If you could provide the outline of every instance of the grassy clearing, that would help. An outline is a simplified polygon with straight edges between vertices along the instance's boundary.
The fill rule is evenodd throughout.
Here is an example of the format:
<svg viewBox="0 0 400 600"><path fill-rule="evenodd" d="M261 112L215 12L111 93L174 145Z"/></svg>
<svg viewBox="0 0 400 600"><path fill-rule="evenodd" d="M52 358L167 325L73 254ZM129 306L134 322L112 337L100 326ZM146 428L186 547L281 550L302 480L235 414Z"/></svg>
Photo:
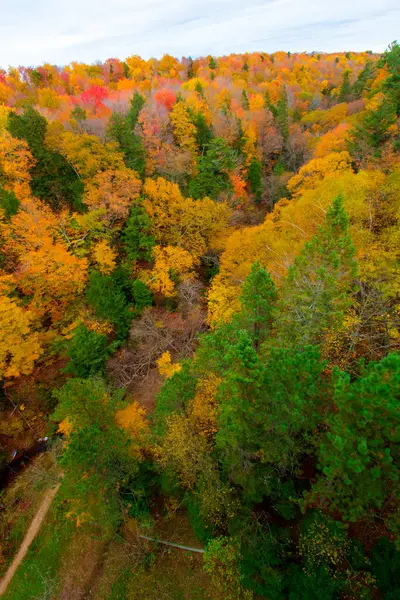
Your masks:
<svg viewBox="0 0 400 600"><path fill-rule="evenodd" d="M66 520L59 504L56 499L49 511L48 516L38 535L33 542L24 560L18 569L4 596L4 600L18 600L55 598L60 584L58 573L62 562L63 552L75 528L74 524Z"/></svg>
<svg viewBox="0 0 400 600"><path fill-rule="evenodd" d="M137 536L140 530L138 522L132 518L126 521L121 532L108 539L84 528L77 528L74 522L66 518L61 493L57 496L37 537L32 544L25 559L17 571L5 595L3 600L81 600L85 599L102 600L210 600L214 597L211 584L202 567L202 555L184 551L145 541ZM169 541L197 547L202 545L194 536L184 511L155 519L151 528L146 528L145 533Z"/></svg>
<svg viewBox="0 0 400 600"><path fill-rule="evenodd" d="M4 574L17 551L42 500L44 492L57 481L57 469L55 459L55 451L50 451L35 458L25 471L19 475L12 485L2 492L0 499L0 526L1 552L0 577Z"/></svg>

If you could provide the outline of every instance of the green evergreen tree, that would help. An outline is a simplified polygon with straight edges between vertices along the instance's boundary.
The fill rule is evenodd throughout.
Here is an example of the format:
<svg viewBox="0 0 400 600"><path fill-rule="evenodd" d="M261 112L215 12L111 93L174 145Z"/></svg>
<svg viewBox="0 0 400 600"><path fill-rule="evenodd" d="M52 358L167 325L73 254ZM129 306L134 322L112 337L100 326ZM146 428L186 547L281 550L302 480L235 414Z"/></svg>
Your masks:
<svg viewBox="0 0 400 600"><path fill-rule="evenodd" d="M7 128L12 136L26 141L35 160L35 165L30 169L31 179L30 185L33 194L57 210L66 204L75 209L83 210L82 198L83 194L83 184L73 168L62 155L51 151L45 146L45 139L48 121L33 108L26 108L21 115L14 112L9 112Z"/></svg>
<svg viewBox="0 0 400 600"><path fill-rule="evenodd" d="M114 274L108 276L103 275L96 271L92 271L89 276L89 280L86 292L86 298L89 304L94 307L97 316L102 319L109 321L114 325L116 334L119 340L125 338L129 331L133 316L128 299L121 284Z"/></svg>
<svg viewBox="0 0 400 600"><path fill-rule="evenodd" d="M130 102L130 107L127 113L127 121L129 126L132 131L134 130L138 121L139 114L146 102L145 98L138 92L136 90Z"/></svg>
<svg viewBox="0 0 400 600"><path fill-rule="evenodd" d="M187 71L187 76L188 80L189 80L194 77L193 60L189 55Z"/></svg>
<svg viewBox="0 0 400 600"><path fill-rule="evenodd" d="M5 216L8 220L18 212L19 207L20 203L13 192L5 190L0 182L0 208L4 210ZM1 172L0 174L0 180L1 178Z"/></svg>
<svg viewBox="0 0 400 600"><path fill-rule="evenodd" d="M353 93L355 98L361 98L364 91L370 91L370 85L375 75L375 66L373 62L368 59L364 68L363 68L353 86Z"/></svg>
<svg viewBox="0 0 400 600"><path fill-rule="evenodd" d="M244 110L249 110L249 100L246 92L243 88L241 95L241 105Z"/></svg>
<svg viewBox="0 0 400 600"><path fill-rule="evenodd" d="M124 156L124 161L127 167L134 170L143 178L145 167L145 154L142 140L140 136L133 132L128 118L119 113L113 113L110 118L107 126L106 139L117 143Z"/></svg>
<svg viewBox="0 0 400 600"><path fill-rule="evenodd" d="M132 207L129 217L124 228L121 236L125 253L127 257L131 262L140 259L149 261L151 258L152 249L155 244L155 239L150 233L151 225L151 221L143 207L138 204Z"/></svg>
<svg viewBox="0 0 400 600"><path fill-rule="evenodd" d="M252 157L248 169L247 178L250 184L250 192L254 195L257 202L261 202L262 198L264 187L262 175L262 162L255 157Z"/></svg>
<svg viewBox="0 0 400 600"><path fill-rule="evenodd" d="M206 153L197 160L198 172L196 176L191 179L189 186L190 196L196 199L208 196L212 198L216 198L220 192L231 188L228 172L234 168L237 157L235 151L221 138L215 138L209 144Z"/></svg>
<svg viewBox="0 0 400 600"><path fill-rule="evenodd" d="M134 300L135 306L135 311L140 314L145 306L151 306L153 302L153 295L151 291L147 288L146 284L139 279L136 279L132 285L132 295Z"/></svg>
<svg viewBox="0 0 400 600"><path fill-rule="evenodd" d="M399 472L400 462L400 426L398 400L400 392L400 354L390 354L377 363L370 363L358 379L352 382L348 374L337 372L334 395L334 410L330 412L326 419L327 431L322 438L319 450L319 465L323 474L312 490L308 500L312 502L316 500L324 507L329 507L330 511L338 510L346 520L356 521L366 515L373 509L381 509L389 496L397 503L400 498Z"/></svg>
<svg viewBox="0 0 400 600"><path fill-rule="evenodd" d="M199 112L191 114L191 119L196 128L196 133L195 135L197 144L202 155L207 149L213 137L211 126L208 125L206 120L203 114Z"/></svg>
<svg viewBox="0 0 400 600"><path fill-rule="evenodd" d="M68 351L69 362L65 371L72 374L76 377L80 377L85 378L94 375L103 370L105 362L109 354L108 343L107 336L90 330L85 326L79 326L74 332Z"/></svg>
<svg viewBox="0 0 400 600"><path fill-rule="evenodd" d="M140 467L131 448L131 443L127 435L117 424L115 418L115 410L122 407L120 392L112 394L100 379L69 379L63 387L52 394L59 402L52 419L57 422L67 419L72 423L73 428L59 462L64 474L62 495L65 502L70 503L73 511L78 507L82 513L90 511L92 525L96 526L96 535L103 533L107 535L116 530L121 520L123 502L135 500L135 479Z"/></svg>
<svg viewBox="0 0 400 600"><path fill-rule="evenodd" d="M351 302L350 294L354 288L354 283L357 272L357 264L355 258L355 250L349 234L349 219L343 207L342 197L339 195L327 211L325 224L321 226L318 233L305 246L290 268L286 280L283 285L279 314L277 318L277 335L283 345L306 345L312 343L321 343L328 330L337 329L342 326L344 312Z"/></svg>
<svg viewBox="0 0 400 600"><path fill-rule="evenodd" d="M394 41L385 52L378 64L379 67L386 67L389 75L382 85L382 90L387 98L388 98L393 105L397 117L400 116L400 46L397 41Z"/></svg>
<svg viewBox="0 0 400 600"><path fill-rule="evenodd" d="M350 82L350 73L347 69L343 75L342 84L340 90L338 100L339 98L339 102L348 102L352 92L352 86Z"/></svg>
<svg viewBox="0 0 400 600"><path fill-rule="evenodd" d="M319 413L321 404L328 393L328 382L323 380L322 374L325 367L317 347L307 346L300 351L293 348L283 349L271 348L266 356L258 356L250 336L245 331L238 331L237 343L231 346L227 354L226 361L230 366L219 388L218 431L216 435L216 449L226 472L230 474L233 482L241 486L243 497L254 502L260 502L263 497L281 495L274 474L279 471L281 478L297 469L300 456L313 450L314 442L313 433L321 418Z"/></svg>
<svg viewBox="0 0 400 600"><path fill-rule="evenodd" d="M351 154L356 158L360 160L369 155L373 154L379 157L382 145L389 139L389 129L397 120L394 104L389 101L383 103L375 110L367 111L361 120L350 133L348 144L348 148Z"/></svg>
<svg viewBox="0 0 400 600"><path fill-rule="evenodd" d="M261 343L266 339L270 332L272 324L273 314L277 298L277 292L273 281L267 271L261 267L259 263L254 263L250 273L243 284L240 298L242 309L240 317L241 326L245 326L254 342L254 346L257 352Z"/></svg>

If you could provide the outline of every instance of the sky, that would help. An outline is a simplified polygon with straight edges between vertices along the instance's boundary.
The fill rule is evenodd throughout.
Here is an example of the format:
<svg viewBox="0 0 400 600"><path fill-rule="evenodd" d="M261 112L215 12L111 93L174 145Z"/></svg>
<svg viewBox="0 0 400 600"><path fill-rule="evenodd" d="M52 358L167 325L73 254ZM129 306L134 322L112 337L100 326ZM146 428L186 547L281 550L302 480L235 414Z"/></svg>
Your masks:
<svg viewBox="0 0 400 600"><path fill-rule="evenodd" d="M0 24L0 66L35 66L46 62L62 65L75 61L90 63L113 57L122 59L136 53L144 58L160 57L166 52L177 57L215 55L258 51L273 52L279 50L292 51L364 51L382 52L400 33L400 0L283 0L53 0L2 0Z"/></svg>

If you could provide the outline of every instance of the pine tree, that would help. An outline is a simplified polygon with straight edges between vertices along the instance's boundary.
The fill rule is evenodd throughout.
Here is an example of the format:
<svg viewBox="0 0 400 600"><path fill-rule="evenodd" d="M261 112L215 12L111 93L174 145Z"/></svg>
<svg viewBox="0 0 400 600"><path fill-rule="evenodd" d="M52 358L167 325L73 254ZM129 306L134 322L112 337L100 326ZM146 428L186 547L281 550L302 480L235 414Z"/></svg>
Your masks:
<svg viewBox="0 0 400 600"><path fill-rule="evenodd" d="M348 101L352 91L352 87L350 81L350 73L347 69L343 74L343 78L338 99L339 99L339 102L346 102Z"/></svg>
<svg viewBox="0 0 400 600"><path fill-rule="evenodd" d="M107 140L117 142L119 149L123 152L125 165L129 168L134 170L138 173L140 177L144 177L145 161L145 155L142 140L133 130L131 125L134 121L134 117L128 118L119 113L113 113L110 118L108 124L106 136Z"/></svg>
<svg viewBox="0 0 400 600"><path fill-rule="evenodd" d="M132 132L134 130L138 121L139 114L141 110L145 104L146 100L140 93L136 91L131 99L130 103L130 107L127 113L127 122Z"/></svg>
<svg viewBox="0 0 400 600"><path fill-rule="evenodd" d="M131 262L139 259L150 260L153 246L155 245L155 241L154 236L150 235L151 223L150 219L142 206L137 205L132 208L124 229L122 233L122 239L126 255Z"/></svg>
<svg viewBox="0 0 400 600"><path fill-rule="evenodd" d="M371 508L380 509L384 504L386 498L391 497L396 504L400 498L399 473L399 442L400 436L398 399L400 392L400 355L392 353L377 363L370 363L358 379L351 383L349 374L341 373L336 374L334 398L335 409L329 413L326 422L327 431L322 438L319 451L319 464L324 476L319 479L309 496L308 501L317 503L332 510L339 510L345 520L355 521L368 514Z"/></svg>
<svg viewBox="0 0 400 600"><path fill-rule="evenodd" d="M325 223L311 241L307 243L289 270L286 280L283 285L278 320L278 336L284 345L304 345L322 342L328 330L341 328L343 320L343 313L351 301L350 294L353 289L357 270L354 247L349 234L349 219L343 207L342 197L339 195L327 211Z"/></svg>
<svg viewBox="0 0 400 600"><path fill-rule="evenodd" d="M263 186L262 171L262 166L261 161L256 158L257 157L252 157L248 170L247 178L250 184L250 190L252 194L254 194L256 201L260 202L262 198L264 185Z"/></svg>
<svg viewBox="0 0 400 600"><path fill-rule="evenodd" d="M249 110L249 100L246 92L243 88L241 96L241 105L244 110Z"/></svg>
<svg viewBox="0 0 400 600"><path fill-rule="evenodd" d="M240 321L250 333L251 337L254 341L254 346L257 352L261 343L265 340L269 333L272 325L273 313L277 298L277 292L273 281L267 271L261 267L259 263L254 263L250 272L243 285L240 299L242 307Z"/></svg>

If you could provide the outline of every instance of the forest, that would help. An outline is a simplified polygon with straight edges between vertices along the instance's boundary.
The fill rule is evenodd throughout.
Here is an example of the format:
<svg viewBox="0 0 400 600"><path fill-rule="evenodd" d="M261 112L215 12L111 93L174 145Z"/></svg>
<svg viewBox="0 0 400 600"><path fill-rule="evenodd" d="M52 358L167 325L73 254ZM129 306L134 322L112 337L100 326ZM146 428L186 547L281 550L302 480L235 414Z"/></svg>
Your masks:
<svg viewBox="0 0 400 600"><path fill-rule="evenodd" d="M400 45L395 41L380 55L371 52L240 54L219 57L143 59L136 55L97 63L0 69L0 577L6 573L46 492L58 486L46 519L4 594L4 600L258 600L399 599L400 595L400 260Z"/></svg>

